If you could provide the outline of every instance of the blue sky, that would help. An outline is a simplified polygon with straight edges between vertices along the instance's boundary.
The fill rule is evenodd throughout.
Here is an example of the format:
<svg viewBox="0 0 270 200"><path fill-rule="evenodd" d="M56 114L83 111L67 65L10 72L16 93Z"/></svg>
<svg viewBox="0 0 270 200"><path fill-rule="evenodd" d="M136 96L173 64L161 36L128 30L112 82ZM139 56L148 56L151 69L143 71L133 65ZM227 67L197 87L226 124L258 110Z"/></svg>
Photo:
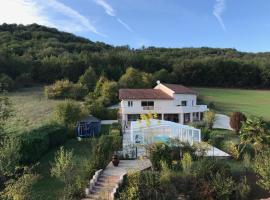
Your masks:
<svg viewBox="0 0 270 200"><path fill-rule="evenodd" d="M139 48L143 45L148 46L171 47L202 47L200 46L235 48L242 51L249 51L253 52L266 51L270 51L270 0L1 0L0 5L0 23L20 23L24 24L37 23L53 27L82 36L94 41L102 41L114 45L129 45L135 48Z"/></svg>

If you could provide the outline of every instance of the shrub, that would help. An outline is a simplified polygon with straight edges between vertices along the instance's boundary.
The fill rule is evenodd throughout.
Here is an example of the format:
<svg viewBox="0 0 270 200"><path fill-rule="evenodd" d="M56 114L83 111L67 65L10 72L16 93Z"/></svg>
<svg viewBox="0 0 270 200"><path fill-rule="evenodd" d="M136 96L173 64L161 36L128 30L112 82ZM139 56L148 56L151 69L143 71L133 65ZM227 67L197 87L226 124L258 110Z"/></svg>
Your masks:
<svg viewBox="0 0 270 200"><path fill-rule="evenodd" d="M239 199L244 200L249 199L249 197L251 189L247 182L247 179L248 178L244 177L237 186L236 190L237 194L237 198L235 199Z"/></svg>
<svg viewBox="0 0 270 200"><path fill-rule="evenodd" d="M227 200L231 199L231 196L233 192L235 185L234 181L233 181L232 177L225 177L219 173L217 173L211 176L211 183L210 183L212 188L214 192L215 199L222 200Z"/></svg>
<svg viewBox="0 0 270 200"><path fill-rule="evenodd" d="M61 124L62 124L68 128L73 129L79 119L86 115L87 114L83 113L82 109L80 104L72 100L65 100L64 102L60 103L56 106L55 112L56 120Z"/></svg>
<svg viewBox="0 0 270 200"><path fill-rule="evenodd" d="M74 180L74 176L73 178L75 167L74 159L75 159L73 152L73 151L66 150L62 147L60 147L60 148L56 153L55 157L54 162L51 169L51 174L52 176L57 178L61 181L66 184L71 184Z"/></svg>
<svg viewBox="0 0 270 200"><path fill-rule="evenodd" d="M201 178L208 180L210 180L212 175L218 173L224 176L228 176L231 174L230 167L229 165L221 160L217 160L212 158L204 158L200 160L195 162L194 162L191 168L191 171L196 177Z"/></svg>
<svg viewBox="0 0 270 200"><path fill-rule="evenodd" d="M160 170L161 169L161 165L160 161L164 161L167 165L171 166L172 161L171 154L171 150L169 146L167 144L163 143L155 143L153 144L152 144L147 147L149 151L150 155L150 160L154 169L156 170Z"/></svg>
<svg viewBox="0 0 270 200"><path fill-rule="evenodd" d="M209 129L212 129L215 119L215 112L211 111L208 111L204 113L204 117L203 119Z"/></svg>
<svg viewBox="0 0 270 200"><path fill-rule="evenodd" d="M13 89L14 85L14 80L13 82L12 78L7 75L2 73L1 75L0 73L0 90L4 90L9 91L12 89Z"/></svg>
<svg viewBox="0 0 270 200"><path fill-rule="evenodd" d="M176 197L175 193L174 193L163 186L160 181L160 175L158 172L150 171L143 171L145 172L140 172L128 173L123 190L120 192L120 196L119 199L122 200L129 200L148 199L175 199Z"/></svg>
<svg viewBox="0 0 270 200"><path fill-rule="evenodd" d="M243 113L239 112L235 112L231 115L230 120L230 126L237 132L235 133L239 133L240 130L242 126L242 123L246 121L246 117Z"/></svg>
<svg viewBox="0 0 270 200"><path fill-rule="evenodd" d="M80 195L82 187L82 182L81 177L75 174L76 167L75 158L72 150L66 150L62 147L60 147L60 148L56 153L55 157L54 162L51 169L51 176L55 177L64 183L64 190L63 190L61 199L65 200L68 199L73 199L77 196L81 196Z"/></svg>
<svg viewBox="0 0 270 200"><path fill-rule="evenodd" d="M259 186L266 190L270 191L270 150L268 150L256 155L253 168L259 179L257 183L258 183Z"/></svg>
<svg viewBox="0 0 270 200"><path fill-rule="evenodd" d="M201 129L201 135L202 141L208 141L210 138L210 130L206 127L205 127Z"/></svg>
<svg viewBox="0 0 270 200"><path fill-rule="evenodd" d="M17 88L22 87L29 87L33 85L33 81L30 73L24 73L22 74L17 77L16 76L15 83L15 84Z"/></svg>
<svg viewBox="0 0 270 200"><path fill-rule="evenodd" d="M48 152L51 148L55 147L64 143L67 137L67 129L59 124L55 124L51 123L53 124L47 124L41 127L31 130L27 132L24 132L17 136L11 136L17 138L21 145L20 147L21 161L19 161L23 164L30 164L35 162L39 160L41 156Z"/></svg>
<svg viewBox="0 0 270 200"><path fill-rule="evenodd" d="M57 80L53 85L47 86L45 88L45 95L50 99L62 99L69 98L77 100L80 100L84 98L87 93L87 90L83 85L79 84L75 84L71 82L68 80Z"/></svg>
<svg viewBox="0 0 270 200"><path fill-rule="evenodd" d="M13 179L8 182L5 189L4 190L1 194L0 198L3 197L6 199L15 200L33 200L37 199L33 196L32 191L33 185L38 181L39 177L40 176L30 173L28 174L24 174L16 180L13 180Z"/></svg>
<svg viewBox="0 0 270 200"><path fill-rule="evenodd" d="M192 162L192 158L189 153L184 153L182 160L181 160L183 172L186 174L189 174L191 170Z"/></svg>
<svg viewBox="0 0 270 200"><path fill-rule="evenodd" d="M20 164L21 155L19 151L20 151L20 143L18 139L16 138L5 138L1 141L0 146L0 175L2 174L6 176L10 176L14 174L16 169Z"/></svg>
<svg viewBox="0 0 270 200"><path fill-rule="evenodd" d="M240 157L240 153L238 147L238 145L231 142L230 143L228 147L228 152L234 159L238 160Z"/></svg>

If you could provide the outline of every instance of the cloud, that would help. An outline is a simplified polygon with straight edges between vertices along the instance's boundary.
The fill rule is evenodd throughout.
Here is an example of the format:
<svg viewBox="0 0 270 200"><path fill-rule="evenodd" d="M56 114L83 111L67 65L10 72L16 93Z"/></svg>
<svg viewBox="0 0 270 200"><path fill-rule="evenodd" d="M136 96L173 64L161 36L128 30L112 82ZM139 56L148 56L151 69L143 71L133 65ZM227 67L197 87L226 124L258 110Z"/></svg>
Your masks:
<svg viewBox="0 0 270 200"><path fill-rule="evenodd" d="M117 18L117 21L127 29L128 31L133 32L131 28L130 29L129 25L122 21L121 19Z"/></svg>
<svg viewBox="0 0 270 200"><path fill-rule="evenodd" d="M223 21L222 15L226 9L226 4L225 0L216 0L216 2L214 6L213 14L217 19L223 30L226 30L226 27Z"/></svg>
<svg viewBox="0 0 270 200"><path fill-rule="evenodd" d="M116 12L115 11L112 7L112 6L108 4L105 0L95 0L95 1L98 5L102 6L107 14L111 16L116 16Z"/></svg>
<svg viewBox="0 0 270 200"><path fill-rule="evenodd" d="M101 36L105 36L104 34L100 33L94 25L86 17L82 15L77 11L66 5L56 0L48 0L44 1L34 0L1 0L0 7L0 12L1 14L0 19L0 23L9 23L26 24L24 25L35 23L52 27L58 28L58 29L75 33L84 32L91 32ZM56 18L54 14L62 16Z"/></svg>
<svg viewBox="0 0 270 200"><path fill-rule="evenodd" d="M108 3L104 0L94 0L97 4L103 7L105 11L109 16L116 17L116 12L114 8ZM133 32L129 25L119 18L115 19L125 28L129 31L132 32Z"/></svg>

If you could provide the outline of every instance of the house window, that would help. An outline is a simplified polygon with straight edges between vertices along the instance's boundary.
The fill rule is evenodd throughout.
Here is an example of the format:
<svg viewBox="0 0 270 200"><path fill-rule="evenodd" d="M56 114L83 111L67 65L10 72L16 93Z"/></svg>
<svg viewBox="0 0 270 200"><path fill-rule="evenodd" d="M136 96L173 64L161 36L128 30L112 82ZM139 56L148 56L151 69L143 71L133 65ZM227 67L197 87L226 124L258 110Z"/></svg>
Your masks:
<svg viewBox="0 0 270 200"><path fill-rule="evenodd" d="M153 110L154 108L154 101L142 101L141 103L141 107L142 106L144 110Z"/></svg>
<svg viewBox="0 0 270 200"><path fill-rule="evenodd" d="M128 107L133 107L133 101L128 101Z"/></svg>
<svg viewBox="0 0 270 200"><path fill-rule="evenodd" d="M142 107L149 106L154 106L154 101L142 101L141 104Z"/></svg>
<svg viewBox="0 0 270 200"><path fill-rule="evenodd" d="M181 101L181 106L187 106L187 101Z"/></svg>

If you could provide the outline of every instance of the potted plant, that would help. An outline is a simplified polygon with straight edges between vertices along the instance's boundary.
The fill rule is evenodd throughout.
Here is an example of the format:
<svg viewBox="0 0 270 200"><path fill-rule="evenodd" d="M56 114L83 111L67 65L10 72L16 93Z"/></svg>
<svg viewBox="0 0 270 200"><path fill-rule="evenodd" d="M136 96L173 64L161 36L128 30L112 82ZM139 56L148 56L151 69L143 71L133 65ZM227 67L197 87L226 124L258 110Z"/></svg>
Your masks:
<svg viewBox="0 0 270 200"><path fill-rule="evenodd" d="M113 155L112 160L112 162L114 166L118 166L119 162L119 159L117 155Z"/></svg>

